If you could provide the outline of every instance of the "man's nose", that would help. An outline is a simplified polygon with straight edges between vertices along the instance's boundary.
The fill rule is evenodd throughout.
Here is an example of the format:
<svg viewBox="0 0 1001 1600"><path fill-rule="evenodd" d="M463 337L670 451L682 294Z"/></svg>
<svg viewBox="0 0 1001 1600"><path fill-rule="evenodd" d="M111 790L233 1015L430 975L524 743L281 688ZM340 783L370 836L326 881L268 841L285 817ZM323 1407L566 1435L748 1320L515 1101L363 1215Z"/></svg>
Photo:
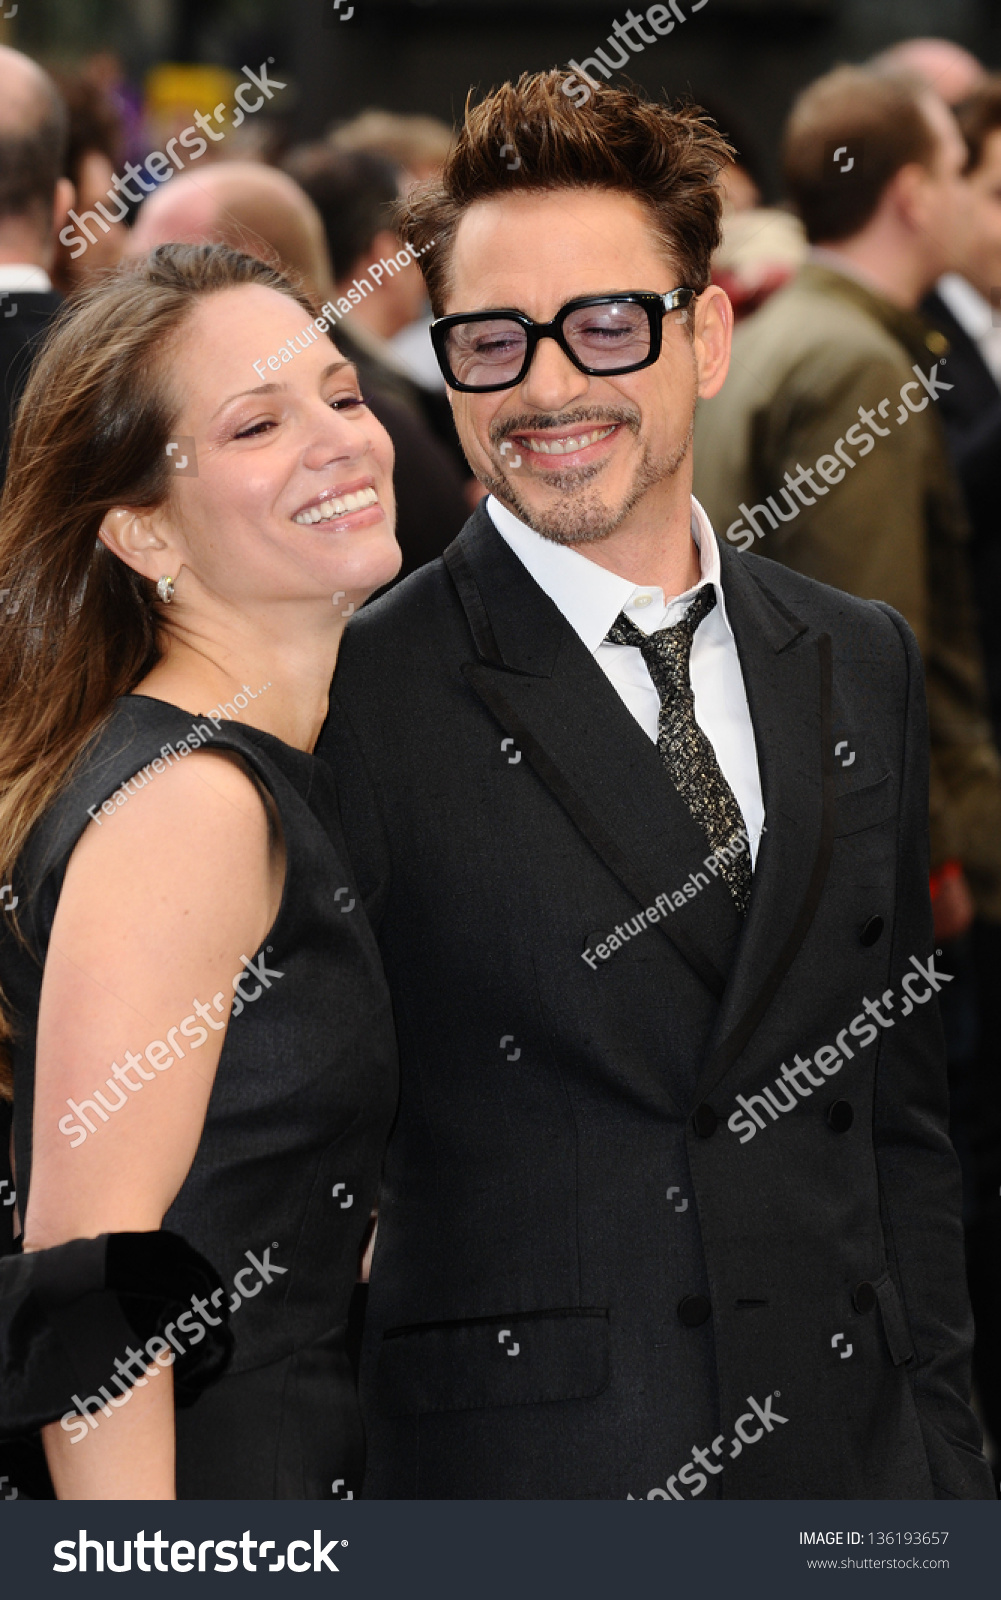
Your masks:
<svg viewBox="0 0 1001 1600"><path fill-rule="evenodd" d="M540 411L557 412L571 401L579 399L588 391L590 379L577 369L554 339L542 337L537 345L530 368L520 387L520 395L526 405Z"/></svg>

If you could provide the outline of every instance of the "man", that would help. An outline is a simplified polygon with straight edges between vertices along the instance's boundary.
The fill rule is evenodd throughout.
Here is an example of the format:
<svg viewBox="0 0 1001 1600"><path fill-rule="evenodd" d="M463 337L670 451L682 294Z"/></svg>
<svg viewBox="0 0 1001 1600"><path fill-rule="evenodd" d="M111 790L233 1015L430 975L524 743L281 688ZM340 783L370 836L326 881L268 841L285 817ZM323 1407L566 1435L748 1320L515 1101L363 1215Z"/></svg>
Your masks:
<svg viewBox="0 0 1001 1600"><path fill-rule="evenodd" d="M453 129L439 119L422 115L404 115L370 107L347 122L333 127L327 135L329 145L340 154L364 154L392 162L400 170L403 193L418 184L438 177L454 140ZM427 333L428 325L423 307L419 318L390 338L393 350L419 386L437 402L447 405L440 372L434 359Z"/></svg>
<svg viewBox="0 0 1001 1600"><path fill-rule="evenodd" d="M110 216L108 196L114 193L113 180L122 163L125 131L123 115L110 94L85 70L60 73L56 83L67 109L68 127L65 170L75 192L74 209L90 222L94 218L96 205L101 202ZM51 276L56 287L66 295L117 266L128 243L128 229L124 221L110 222L96 213L103 227L89 228L93 238L82 235L86 249L79 249L81 235L73 228L68 229L72 247L58 242Z"/></svg>
<svg viewBox="0 0 1001 1600"><path fill-rule="evenodd" d="M400 192L399 171L385 159L364 153L336 152L323 142L294 149L285 159L284 166L310 196L322 216L334 276L336 296L350 296L352 326L363 328L384 360L390 339L422 313L425 302L424 286L416 263L404 252L398 262L399 243L392 224L395 205Z"/></svg>
<svg viewBox="0 0 1001 1600"><path fill-rule="evenodd" d="M990 1497L991 1487L966 1397L969 1324L937 1022L925 854L924 705L915 643L897 616L720 545L691 493L693 410L725 377L733 311L709 278L727 148L710 123L607 85L575 109L552 71L505 85L470 113L439 187L410 198L402 221L422 259L456 420L470 463L491 494L447 553L350 623L319 748L338 773L344 826L393 989L402 1057L401 1103L384 1173L363 1378L369 1445L368 1495L401 1498ZM511 173L495 156L514 128L523 165Z"/></svg>
<svg viewBox="0 0 1001 1600"><path fill-rule="evenodd" d="M347 322L351 358L374 386L420 415L455 461L456 470L464 481L466 469L440 377L433 389L415 379L396 351L394 338L424 313L426 298L418 265L401 250L392 223L401 188L402 170L385 158L365 151L342 151L320 142L296 148L285 158L285 168L310 196L322 219L335 283L334 298L345 297L352 306ZM427 532L431 546L426 559L439 555L469 513L464 503L459 525ZM425 323L421 322L429 360L434 361ZM445 469L445 480L454 484L456 474Z"/></svg>
<svg viewBox="0 0 1001 1600"><path fill-rule="evenodd" d="M972 95L956 113L968 148L965 175L972 210L959 272L946 274L922 304L925 314L949 340L950 390L942 395L941 410L953 459L962 484L972 529L970 553L995 738L1001 738L1001 316L1001 80L995 77ZM1001 1469L1001 1069L1001 1021L997 1000L997 976L1001 966L1001 926L979 919L972 930L972 957L979 998L979 1033L954 1067L953 1118L957 1147L964 1162L968 1277L976 1324L973 1364L980 1407L995 1448L995 1470Z"/></svg>
<svg viewBox="0 0 1001 1600"><path fill-rule="evenodd" d="M180 174L151 195L142 207L130 242L130 254L144 254L159 243L217 241L260 255L299 276L318 303L332 293L336 299L322 216L300 185L288 174L251 162L222 162L192 174ZM395 389L382 383L382 368L357 347L346 319L335 324L333 337L348 359L358 358L359 378L366 401L392 437L396 460L394 473L398 510L397 537L404 552L405 570L412 571L443 549L442 529L449 538L462 524L465 507L462 481L455 465L422 418L400 399Z"/></svg>
<svg viewBox="0 0 1001 1600"><path fill-rule="evenodd" d="M843 67L806 88L792 110L785 136L786 185L806 228L812 256L794 281L737 330L732 376L722 394L703 409L697 426L696 489L724 537L860 597L881 599L900 611L913 629L925 659L932 735L931 844L937 936L961 934L972 914L969 890L980 913L1001 924L1001 770L987 715L967 564L967 523L937 413L951 376L946 341L915 314L920 299L955 257L966 218L961 175L966 152L954 120L936 94L908 81Z"/></svg>
<svg viewBox="0 0 1001 1600"><path fill-rule="evenodd" d="M10 435L14 414L30 369L33 352L62 300L52 289L48 271L53 264L56 234L73 199L73 186L61 176L67 132L66 111L51 78L24 54L0 45L0 487L5 476ZM0 1100L0 1256L12 1246L13 1184L9 1159L10 1107ZM12 601L0 582L0 616ZM8 910L1 891L0 904Z"/></svg>
<svg viewBox="0 0 1001 1600"><path fill-rule="evenodd" d="M932 37L918 37L902 41L873 58L871 66L880 72L908 74L920 79L937 92L948 105L956 106L982 85L987 76L986 69L973 54L953 41Z"/></svg>
<svg viewBox="0 0 1001 1600"><path fill-rule="evenodd" d="M51 285L49 272L54 260L56 235L73 200L73 185L62 176L67 133L67 113L53 81L34 62L18 51L0 45L0 383L0 483L5 473L11 422L29 370L33 350L61 302Z"/></svg>
<svg viewBox="0 0 1001 1600"><path fill-rule="evenodd" d="M129 255L141 257L163 242L220 242L276 260L300 275L309 294L320 297L330 288L330 268L320 216L296 183L284 173L255 162L231 161L176 175L153 192L141 205L129 242Z"/></svg>
<svg viewBox="0 0 1001 1600"><path fill-rule="evenodd" d="M942 393L940 410L963 489L973 531L970 550L995 735L1001 737L1001 530L998 520L1001 497L1001 79L994 79L970 98L957 113L967 149L964 177L970 200L970 217L958 270L944 275L922 304L923 313L948 338L950 388Z"/></svg>

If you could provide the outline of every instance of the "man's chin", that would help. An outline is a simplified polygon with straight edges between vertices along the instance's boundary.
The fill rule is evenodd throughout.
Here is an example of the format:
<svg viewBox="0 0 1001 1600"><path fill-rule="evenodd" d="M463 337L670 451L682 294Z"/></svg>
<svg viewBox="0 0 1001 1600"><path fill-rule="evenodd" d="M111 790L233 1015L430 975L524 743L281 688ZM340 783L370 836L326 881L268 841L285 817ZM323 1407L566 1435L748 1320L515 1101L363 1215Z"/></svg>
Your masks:
<svg viewBox="0 0 1001 1600"><path fill-rule="evenodd" d="M529 496L525 494L523 486L514 484L505 478L481 478L485 488L521 520L542 536L557 544L570 545L599 542L615 532L631 508L631 498L618 508L609 506L593 487L577 485L572 486L549 480L546 486L552 492Z"/></svg>

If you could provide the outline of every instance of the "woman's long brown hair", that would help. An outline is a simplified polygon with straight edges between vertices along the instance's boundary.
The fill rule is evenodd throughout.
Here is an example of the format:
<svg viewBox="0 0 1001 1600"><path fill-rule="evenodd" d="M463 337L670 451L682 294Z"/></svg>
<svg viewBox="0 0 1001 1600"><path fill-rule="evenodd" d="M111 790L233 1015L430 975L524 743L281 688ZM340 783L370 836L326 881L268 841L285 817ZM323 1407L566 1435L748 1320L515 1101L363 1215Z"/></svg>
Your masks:
<svg viewBox="0 0 1001 1600"><path fill-rule="evenodd" d="M104 517L114 506L151 510L170 499L172 467L166 451L180 406L170 390L170 349L199 298L230 288L258 284L286 294L314 316L310 301L288 277L254 257L217 245L166 245L121 269L62 309L34 365L18 410L0 511L0 853L0 884L7 884L33 826L63 790L76 763L120 696L129 693L159 659L165 618L152 587L96 539ZM13 1088L9 1050L14 1024L0 992L0 1096L11 1099Z"/></svg>

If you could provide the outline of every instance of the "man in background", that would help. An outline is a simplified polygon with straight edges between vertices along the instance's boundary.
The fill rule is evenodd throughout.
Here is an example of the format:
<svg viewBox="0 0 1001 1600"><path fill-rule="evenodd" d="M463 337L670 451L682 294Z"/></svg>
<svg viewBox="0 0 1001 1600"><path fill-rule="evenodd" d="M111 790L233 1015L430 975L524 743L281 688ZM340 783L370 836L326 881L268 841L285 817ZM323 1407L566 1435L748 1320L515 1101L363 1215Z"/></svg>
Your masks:
<svg viewBox="0 0 1001 1600"><path fill-rule="evenodd" d="M405 197L415 185L437 179L454 141L454 132L447 124L429 116L398 114L370 107L348 122L335 127L328 133L327 141L331 148L343 155L368 155L390 162L398 172L400 191ZM392 336L393 351L417 384L443 408L447 409L444 386L432 350L428 333L429 317L425 303L418 318Z"/></svg>
<svg viewBox="0 0 1001 1600"><path fill-rule="evenodd" d="M961 481L972 528L971 561L995 738L1001 736L1001 312L1001 78L988 79L956 112L968 148L965 178L970 200L970 220L959 271L944 275L922 305L926 315L949 340L948 372L952 388L942 394L941 411L953 460ZM953 1131L964 1169L968 1276L976 1324L974 1372L981 1409L996 1452L1001 1451L1001 1023L996 1002L997 978L1001 968L1001 928L980 918L973 925L969 952L978 1005L978 1030L953 1064Z"/></svg>
<svg viewBox="0 0 1001 1600"><path fill-rule="evenodd" d="M407 180L405 171L389 158L365 151L340 151L321 141L291 151L283 164L314 202L322 218L335 284L335 297L347 296L354 306L339 332L348 336L351 356L365 380L378 392L406 405L428 425L452 460L443 466L444 480L461 492L469 474L443 389L430 389L399 354L395 338L418 321L423 340L432 350L423 316L426 306L425 288L416 261L401 266L395 223L396 206ZM446 544L462 524L464 515L456 526L447 518ZM445 548L435 534L427 560Z"/></svg>
<svg viewBox="0 0 1001 1600"><path fill-rule="evenodd" d="M61 302L48 277L54 258L56 235L74 198L72 184L62 176L67 135L66 110L52 79L24 54L0 45L0 384L0 482L5 471L12 417L25 383L34 348Z"/></svg>
<svg viewBox="0 0 1001 1600"><path fill-rule="evenodd" d="M957 270L945 274L922 304L924 315L949 339L948 372L951 387L941 395L940 408L954 462L963 486L973 534L970 551L995 736L1001 734L1001 337L1001 77L987 82L956 113L967 147L965 182L971 204L966 239Z"/></svg>
<svg viewBox="0 0 1001 1600"><path fill-rule="evenodd" d="M0 45L0 386L0 486L5 475L12 419L30 368L33 352L61 302L50 281L56 235L73 200L73 187L62 175L67 132L66 109L51 78L22 53ZM12 1249L13 1183L10 1155L10 1105L0 1101L0 1256ZM9 890L0 884L0 916L10 909ZM8 592L0 588L0 615L11 602Z"/></svg>
<svg viewBox="0 0 1001 1600"><path fill-rule="evenodd" d="M961 176L966 153L953 117L937 95L908 81L843 67L807 87L793 108L785 138L786 182L813 248L800 274L736 331L731 376L721 395L702 408L697 424L696 491L726 538L857 596L882 600L902 613L915 631L925 660L932 736L932 867L937 936L955 937L969 924L973 909L1001 925L1001 764L992 740L969 581L966 515L946 448L937 404L949 379L946 340L915 315L920 299L954 261L967 206Z"/></svg>
<svg viewBox="0 0 1001 1600"><path fill-rule="evenodd" d="M74 187L76 212L86 215L102 200L106 204L116 173L122 168L125 141L122 117L113 99L92 77L82 71L74 73L60 73L55 81L68 111L68 131L64 172ZM129 231L124 221L115 221L99 228L81 253L75 245L58 244L51 275L55 288L67 295L92 278L116 266L126 247Z"/></svg>
<svg viewBox="0 0 1001 1600"><path fill-rule="evenodd" d="M350 335L355 348L380 388L423 415L422 390L395 356L389 341L423 311L425 300L423 281L415 261L403 266L396 259L401 246L394 227L395 208L401 193L401 169L384 157L364 152L338 152L322 141L294 148L284 159L283 168L308 195L321 217L334 284L334 298L351 296Z"/></svg>
<svg viewBox="0 0 1001 1600"><path fill-rule="evenodd" d="M404 174L404 190L438 176L454 142L454 133L447 124L431 116L393 113L379 108L369 108L350 120L333 127L326 136L330 147L342 153L364 153L378 156L400 168Z"/></svg>
<svg viewBox="0 0 1001 1600"><path fill-rule="evenodd" d="M987 76L986 69L972 53L950 40L933 37L918 37L902 41L876 56L869 64L873 69L882 73L905 74L919 79L935 90L948 106L957 106L981 85Z"/></svg>

